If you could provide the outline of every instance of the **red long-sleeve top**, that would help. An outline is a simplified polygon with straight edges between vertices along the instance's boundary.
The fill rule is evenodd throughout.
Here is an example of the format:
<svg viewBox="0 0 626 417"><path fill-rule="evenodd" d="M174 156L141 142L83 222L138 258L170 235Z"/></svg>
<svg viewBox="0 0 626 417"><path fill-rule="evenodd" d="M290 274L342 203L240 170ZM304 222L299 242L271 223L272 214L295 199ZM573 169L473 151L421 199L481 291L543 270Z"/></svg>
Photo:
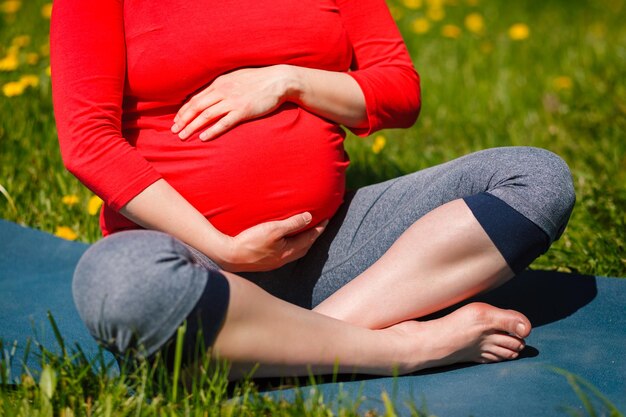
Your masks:
<svg viewBox="0 0 626 417"><path fill-rule="evenodd" d="M344 131L336 124L288 102L270 114L241 124L211 142L199 141L200 130L184 142L170 131L175 115L183 103L221 74L240 68L285 64L350 73L364 92L369 127L351 130L362 137L382 128L407 127L414 123L420 107L419 80L401 37L383 0L236 0L232 1L188 0L149 1L145 0L55 0L51 25L51 56L53 100L62 155L67 169L104 201L100 222L104 235L137 226L117 211L154 181L164 178L222 232L233 235L256 224L310 211L315 223L333 215L343 199L345 171L349 162L343 148Z"/></svg>

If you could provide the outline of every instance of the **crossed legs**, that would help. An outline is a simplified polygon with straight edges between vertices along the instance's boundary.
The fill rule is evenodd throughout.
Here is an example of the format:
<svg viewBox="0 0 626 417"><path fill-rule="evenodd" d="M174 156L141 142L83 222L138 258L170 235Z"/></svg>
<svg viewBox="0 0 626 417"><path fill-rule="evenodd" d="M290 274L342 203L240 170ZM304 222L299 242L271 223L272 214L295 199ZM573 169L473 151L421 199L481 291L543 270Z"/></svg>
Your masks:
<svg viewBox="0 0 626 417"><path fill-rule="evenodd" d="M504 283L525 267L562 233L575 201L569 169L559 157L547 151L534 148L500 148L478 152L442 165L360 190L350 198L307 257L301 260L286 279L250 277L269 290L306 306L310 303L314 311L355 325L372 329L411 329L429 351L422 351L423 358L441 358L427 366L461 361L495 361L514 358L524 346L523 339L530 333L531 323L519 312L501 310L485 304L469 305L442 319L428 322L410 321L437 311ZM306 282L312 286L310 300L298 298ZM475 199L482 193L489 193L489 198ZM289 285L300 286L290 292Z"/></svg>
<svg viewBox="0 0 626 417"><path fill-rule="evenodd" d="M542 229L551 243L562 232L574 202L569 170L559 158L545 151L528 148L508 148L481 152L410 176L375 186L378 192L357 194L352 201L371 198L369 204L346 204L305 258L274 273L245 274L245 278L211 269L210 259L200 259L166 234L119 236L117 244L107 244L115 235L94 246L80 263L75 276L74 291L80 314L95 337L119 353L145 342L148 355L160 349L181 321L202 306L199 300L211 304L211 295L226 282L230 292L221 314L211 314L219 332L208 335L214 353L233 361L235 377L257 362L264 364L256 375L301 374L330 371L338 361L342 370L389 374L396 366L402 373L462 361L488 362L514 358L523 347L523 339L530 331L530 323L521 313L473 303L438 320L411 321L502 283L514 275L509 258L462 198L489 191ZM148 284L142 275L146 267L160 269Z"/></svg>
<svg viewBox="0 0 626 417"><path fill-rule="evenodd" d="M244 296L238 291L259 291L257 287L234 275L226 274L231 284L231 307L224 326L214 345L220 355L227 357L243 372L257 362L274 364L269 367L260 367L258 375L279 375L305 373L304 367L285 365L283 361L298 363L318 363L310 369L316 372L331 372L334 360L347 366L343 370L376 373L390 372L395 364L402 373L459 362L492 362L515 358L524 346L523 338L529 334L532 324L520 313L477 303L468 305L441 319L423 322L409 320L441 309L504 281L514 275L503 258L462 200L456 200L438 208L412 225L380 259L359 276L317 306L313 311L321 314L317 315L287 303L282 307L266 293ZM446 234L435 234L436 238L429 241L428 250L415 252L422 236L432 236L433 229L438 230L439 222L451 224ZM230 311L239 312L238 319L230 316ZM273 346L265 351L258 347L266 344ZM285 355L284 346L289 346L289 353Z"/></svg>

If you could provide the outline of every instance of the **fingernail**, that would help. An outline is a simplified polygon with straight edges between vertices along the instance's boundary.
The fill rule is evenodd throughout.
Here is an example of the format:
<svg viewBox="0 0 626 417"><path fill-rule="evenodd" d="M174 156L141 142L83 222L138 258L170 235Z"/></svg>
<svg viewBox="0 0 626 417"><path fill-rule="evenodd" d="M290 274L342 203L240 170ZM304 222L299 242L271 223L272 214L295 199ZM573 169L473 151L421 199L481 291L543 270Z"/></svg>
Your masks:
<svg viewBox="0 0 626 417"><path fill-rule="evenodd" d="M171 130L174 134L175 133L179 130L179 126L175 123L171 128Z"/></svg>
<svg viewBox="0 0 626 417"><path fill-rule="evenodd" d="M179 133L179 137L182 139L185 139L187 136L187 132L184 130Z"/></svg>
<svg viewBox="0 0 626 417"><path fill-rule="evenodd" d="M309 213L307 212L303 214L304 219L306 223L310 223L312 219L312 215Z"/></svg>
<svg viewBox="0 0 626 417"><path fill-rule="evenodd" d="M516 331L518 335L518 336L522 336L524 333L525 335L526 327L523 323L519 323L516 327Z"/></svg>
<svg viewBox="0 0 626 417"><path fill-rule="evenodd" d="M204 141L205 140L206 140L208 135L207 134L206 132L202 132L199 136L200 139Z"/></svg>

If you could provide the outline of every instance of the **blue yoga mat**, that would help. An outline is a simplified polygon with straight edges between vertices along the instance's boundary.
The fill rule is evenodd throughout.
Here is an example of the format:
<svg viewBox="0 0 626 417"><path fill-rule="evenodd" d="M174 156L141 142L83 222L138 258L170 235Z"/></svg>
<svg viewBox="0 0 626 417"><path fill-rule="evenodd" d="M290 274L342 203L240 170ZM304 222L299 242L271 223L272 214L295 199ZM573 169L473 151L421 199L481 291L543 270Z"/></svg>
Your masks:
<svg viewBox="0 0 626 417"><path fill-rule="evenodd" d="M380 395L385 391L397 407L398 415L411 415L407 402L419 407L424 403L430 413L440 416L543 416L566 415L565 406L583 411L580 401L564 377L553 369L562 368L588 381L596 387L622 411L626 413L626 279L607 278L541 271L528 271L501 287L478 299L500 307L517 309L528 316L534 327L521 358L514 361L485 365L465 365L432 370L395 378L385 378L362 376L339 376L340 382L322 382L313 387L300 388L298 395L311 396L314 389L328 402L358 402L360 412L373 408L384 414L385 408ZM71 279L74 266L88 245L62 240L48 234L0 220L0 335L6 351L10 351L15 340L17 347L11 371L16 378L21 368L20 359L28 339L34 336L50 351L60 350L46 314L51 312L68 347L78 343L89 357L95 357L99 350L78 317L71 295ZM292 399L297 393L293 390L272 391L267 395ZM37 359L31 355L27 365L37 370ZM604 406L596 400L596 409L601 416ZM104 360L111 361L113 356L107 354Z"/></svg>
<svg viewBox="0 0 626 417"><path fill-rule="evenodd" d="M12 351L11 372L12 379L18 378L22 368L25 350L30 340L29 354L26 363L29 369L36 370L40 369L38 356L40 352L37 342L50 351L57 353L62 352L48 317L48 311L56 323L65 342L65 348L71 351L78 344L88 357L93 358L100 350L81 321L75 308L71 291L71 280L75 266L88 245L61 239L49 234L17 225L0 219L0 339L3 343L5 354ZM113 361L113 356L107 353L103 356L109 362Z"/></svg>
<svg viewBox="0 0 626 417"><path fill-rule="evenodd" d="M626 414L626 279L596 277L540 271L527 271L503 286L485 295L469 301L484 301L499 307L516 309L527 315L534 327L520 358L516 360L487 365L467 364L423 371L412 375L394 378L348 377L339 378L341 382L316 384L314 392L308 387L270 393L275 398L293 399L296 394L306 397L322 395L326 402L359 401L361 411L373 409L384 415L386 410L380 393L385 392L397 407L396 412L403 416L411 415L410 403L419 409L423 404L431 414L443 417L494 416L510 417L571 415L567 410L587 415L579 398L565 377L558 370L564 370L591 383L622 412ZM598 416L610 416L609 410L597 396L589 395ZM578 384L589 394L590 390L582 384Z"/></svg>

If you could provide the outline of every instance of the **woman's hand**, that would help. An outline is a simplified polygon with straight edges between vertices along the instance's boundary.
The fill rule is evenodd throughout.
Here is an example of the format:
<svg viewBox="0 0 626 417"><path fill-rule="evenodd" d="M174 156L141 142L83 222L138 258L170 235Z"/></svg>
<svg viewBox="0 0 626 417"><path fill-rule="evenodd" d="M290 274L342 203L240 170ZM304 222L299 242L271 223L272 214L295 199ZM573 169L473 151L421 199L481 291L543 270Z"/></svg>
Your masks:
<svg viewBox="0 0 626 417"><path fill-rule="evenodd" d="M323 232L328 222L328 220L302 233L294 234L306 227L313 220L309 212L293 216L284 220L268 222L257 225L245 230L231 239L225 255L218 263L224 270L231 272L256 271L266 271L275 269L285 264L303 257L308 251L315 241Z"/></svg>
<svg viewBox="0 0 626 417"><path fill-rule="evenodd" d="M210 125L208 129L201 133L200 139L204 141L215 138L243 121L260 117L271 112L280 106L286 99L289 92L290 76L289 67L285 65L276 65L267 67L242 69L231 72L218 77L206 88L194 96L185 104L181 108L175 117L171 131L184 140L203 127Z"/></svg>
<svg viewBox="0 0 626 417"><path fill-rule="evenodd" d="M348 127L366 127L369 123L366 111L365 97L360 87L348 73L328 71L289 65L276 65L267 67L241 69L219 76L206 88L194 96L181 108L175 117L171 130L184 140L203 127L209 125L211 126L199 135L202 141L213 139L242 122L263 116L278 108L282 103L289 101L317 115Z"/></svg>

